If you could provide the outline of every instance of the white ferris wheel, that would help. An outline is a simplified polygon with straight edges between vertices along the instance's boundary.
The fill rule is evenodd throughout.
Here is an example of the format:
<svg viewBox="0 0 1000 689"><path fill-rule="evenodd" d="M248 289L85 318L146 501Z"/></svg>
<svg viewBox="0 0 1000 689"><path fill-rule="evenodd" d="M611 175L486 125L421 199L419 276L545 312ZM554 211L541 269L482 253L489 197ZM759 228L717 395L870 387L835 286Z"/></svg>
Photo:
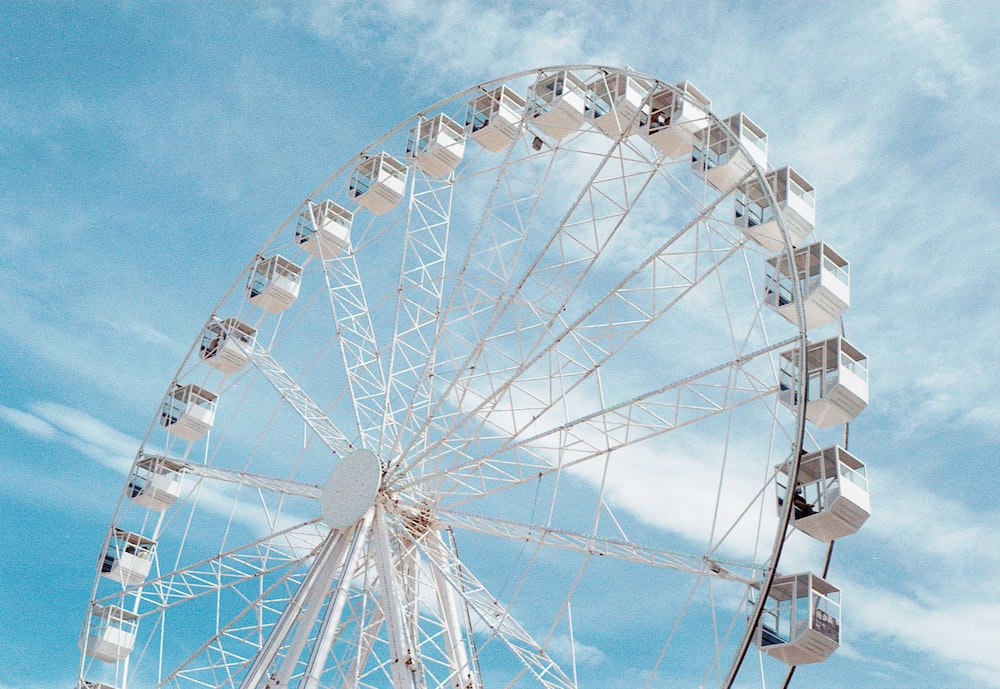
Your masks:
<svg viewBox="0 0 1000 689"><path fill-rule="evenodd" d="M768 166L766 133L743 113L720 119L700 90L626 70L592 66L564 66L514 74L464 90L401 123L333 174L265 241L209 316L151 422L110 524L82 631L79 688L129 689L142 687L456 689L779 685L795 666L825 660L840 644L840 593L820 561L811 572L782 568L785 545L827 543L856 530L870 513L864 464L844 448L845 426L867 403L867 359L841 334L840 317L849 304L848 262L815 236L814 189L794 168Z"/></svg>

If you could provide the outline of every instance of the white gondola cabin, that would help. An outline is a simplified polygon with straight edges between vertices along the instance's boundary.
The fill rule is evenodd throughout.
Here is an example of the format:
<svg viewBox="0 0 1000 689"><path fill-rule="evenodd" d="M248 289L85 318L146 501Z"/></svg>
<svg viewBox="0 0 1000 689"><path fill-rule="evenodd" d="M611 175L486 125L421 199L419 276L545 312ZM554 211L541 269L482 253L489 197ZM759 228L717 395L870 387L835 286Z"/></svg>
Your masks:
<svg viewBox="0 0 1000 689"><path fill-rule="evenodd" d="M776 205L793 246L798 246L815 230L815 188L793 169L788 166L766 173L765 180L774 198ZM756 180L751 180L738 190L736 197L735 223L744 233L769 250L776 251L785 247L784 238L775 215L774 208L763 186Z"/></svg>
<svg viewBox="0 0 1000 689"><path fill-rule="evenodd" d="M391 210L397 205L404 195L408 170L406 164L383 152L373 156L363 156L353 171L349 186L349 195L360 205L376 215L381 215Z"/></svg>
<svg viewBox="0 0 1000 689"><path fill-rule="evenodd" d="M298 298L302 277L302 267L279 254L266 258L260 256L250 274L245 292L249 301L268 313L278 313L288 308Z"/></svg>
<svg viewBox="0 0 1000 689"><path fill-rule="evenodd" d="M738 113L720 122L714 122L702 131L692 150L692 170L714 188L721 191L727 189L738 182L756 163L762 169L767 167L767 134L743 113Z"/></svg>
<svg viewBox="0 0 1000 689"><path fill-rule="evenodd" d="M103 576L129 586L140 584L145 580L151 569L156 542L137 534L114 527L109 538L108 546L104 554L101 566L101 572Z"/></svg>
<svg viewBox="0 0 1000 689"><path fill-rule="evenodd" d="M313 256L329 259L337 257L348 245L354 214L331 200L325 200L317 204L309 202L305 211L301 214L296 232L296 239L300 246Z"/></svg>
<svg viewBox="0 0 1000 689"><path fill-rule="evenodd" d="M846 450L838 446L834 446L803 455L800 460L796 486L792 493L793 505L792 523L799 530L820 541L828 542L857 532L871 514L870 496L865 465ZM777 478L780 509L789 481L789 468L785 465L779 468Z"/></svg>
<svg viewBox="0 0 1000 689"><path fill-rule="evenodd" d="M532 122L551 138L560 139L578 130L583 123L586 106L587 88L583 81L572 72L567 70L562 70L550 75L541 75L532 88L532 94L530 100Z"/></svg>
<svg viewBox="0 0 1000 689"><path fill-rule="evenodd" d="M161 423L171 433L187 440L196 440L204 436L211 428L214 422L217 399L217 395L194 384L184 385L175 384L163 405L161 416Z"/></svg>
<svg viewBox="0 0 1000 689"><path fill-rule="evenodd" d="M129 495L133 502L154 512L162 512L172 506L181 493L183 463L163 456L140 455L128 483Z"/></svg>
<svg viewBox="0 0 1000 689"><path fill-rule="evenodd" d="M841 610L840 590L812 572L776 577L767 598L760 622L754 634L754 643L765 653L789 665L801 665L825 661L839 646ZM759 596L760 588L751 589L752 594Z"/></svg>
<svg viewBox="0 0 1000 689"><path fill-rule="evenodd" d="M463 158L465 143L465 134L463 126L451 118L443 114L439 114L429 119L420 119L415 127L410 130L406 148L406 157L414 161L418 168L431 177L442 178L453 172Z"/></svg>
<svg viewBox="0 0 1000 689"><path fill-rule="evenodd" d="M650 96L648 124L642 128L642 135L663 154L672 159L690 155L694 145L700 134L708 125L707 113L711 106L711 100L686 80L673 88L665 86L658 87Z"/></svg>
<svg viewBox="0 0 1000 689"><path fill-rule="evenodd" d="M811 245L795 249L791 262L785 252L766 261L765 303L793 324L798 324L798 311L795 299L795 287L797 281L802 291L806 328L819 327L838 320L850 305L850 275L848 262L822 241Z"/></svg>
<svg viewBox="0 0 1000 689"><path fill-rule="evenodd" d="M76 689L119 689L116 686L100 682L95 683L83 680L77 684Z"/></svg>
<svg viewBox="0 0 1000 689"><path fill-rule="evenodd" d="M493 152L499 152L508 148L519 132L526 101L507 86L502 85L472 99L469 104L466 116L466 128L473 139L483 147Z"/></svg>
<svg viewBox="0 0 1000 689"><path fill-rule="evenodd" d="M608 136L615 139L624 134L633 134L639 131L648 121L649 106L647 100L651 86L649 82L623 73L601 74L589 84L586 111L586 117Z"/></svg>
<svg viewBox="0 0 1000 689"><path fill-rule="evenodd" d="M241 370L249 362L256 336L256 329L234 318L219 319L213 318L203 333L199 353L202 360L210 366L226 374L232 374Z"/></svg>
<svg viewBox="0 0 1000 689"><path fill-rule="evenodd" d="M94 605L91 610L86 630L80 640L81 649L87 655L106 662L118 662L128 657L135 644L138 615L116 606L104 606Z"/></svg>
<svg viewBox="0 0 1000 689"><path fill-rule="evenodd" d="M806 419L818 427L829 427L847 423L856 417L868 404L868 380L867 357L841 337L835 337L808 345L806 352ZM792 408L797 407L796 381L800 380L799 369L799 350L795 348L781 353L780 398L783 404Z"/></svg>

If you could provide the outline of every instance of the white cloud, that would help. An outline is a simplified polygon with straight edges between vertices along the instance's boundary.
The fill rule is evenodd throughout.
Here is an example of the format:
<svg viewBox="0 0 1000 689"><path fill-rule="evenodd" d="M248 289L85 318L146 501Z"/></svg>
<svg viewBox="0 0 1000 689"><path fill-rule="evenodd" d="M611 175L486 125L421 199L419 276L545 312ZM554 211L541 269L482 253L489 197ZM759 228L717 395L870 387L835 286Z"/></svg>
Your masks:
<svg viewBox="0 0 1000 689"><path fill-rule="evenodd" d="M977 71L968 59L967 52L961 35L953 30L941 14L936 0L897 0L890 6L899 38L905 43L912 43L917 53L914 58L916 69L913 76L923 95L940 99L948 98L953 95L954 88L970 85L978 80Z"/></svg>
<svg viewBox="0 0 1000 689"><path fill-rule="evenodd" d="M312 0L291 17L320 37L357 45L362 56L375 47L408 74L421 74L421 80L440 82L456 77L475 82L482 78L547 65L595 62L615 64L620 60L605 37L610 24L615 24L614 15L585 4L562 6L519 6L516 12L487 3L417 2L402 0L369 6L357 6L337 0ZM345 26L354 26L354 31L344 31Z"/></svg>
<svg viewBox="0 0 1000 689"><path fill-rule="evenodd" d="M876 494L877 507L865 528L864 537L885 543L882 559L886 577L862 582L840 578L846 592L845 617L855 629L850 635L866 644L855 649L862 656L872 655L873 645L887 641L936 658L985 686L1000 686L1000 658L994 650L1000 646L1000 606L994 602L1000 582L1000 548L995 537L1000 530L1000 513L978 510L941 496L899 474L882 469L876 473L877 485L893 487Z"/></svg>
<svg viewBox="0 0 1000 689"><path fill-rule="evenodd" d="M59 434L55 427L37 416L23 411L0 405L0 419L26 433L34 437L44 440L55 440Z"/></svg>
<svg viewBox="0 0 1000 689"><path fill-rule="evenodd" d="M571 642L570 637L563 635L556 635L551 638L546 645L546 649L556 660L561 662L564 667L569 667L570 662L575 659L577 666L592 666L601 664L605 659L605 654L598 647L585 644L577 640Z"/></svg>
<svg viewBox="0 0 1000 689"><path fill-rule="evenodd" d="M864 533L885 540L909 557L921 562L932 560L938 564L934 571L924 572L925 576L939 575L949 580L953 572L974 562L987 570L980 582L987 585L1000 584L1000 575L995 574L1000 568L1000 546L993 535L1000 532L1000 512L975 510L968 505L950 500L921 485L915 484L905 475L884 469L876 469L875 476L876 486L874 500L876 507ZM968 586L974 588L978 583L973 581ZM910 537L919 532L919 538Z"/></svg>
<svg viewBox="0 0 1000 689"><path fill-rule="evenodd" d="M32 412L45 422L58 429L63 433L63 441L100 463L123 474L127 472L139 447L139 440L115 429L84 412L56 403L43 401L31 405Z"/></svg>
<svg viewBox="0 0 1000 689"><path fill-rule="evenodd" d="M1000 647L1000 604L993 603L991 598L960 602L930 593L923 599L902 595L890 589L855 583L850 585L853 594L849 616L852 623L861 626L871 638L891 641L946 662L983 686L1000 687L1000 657L995 650Z"/></svg>

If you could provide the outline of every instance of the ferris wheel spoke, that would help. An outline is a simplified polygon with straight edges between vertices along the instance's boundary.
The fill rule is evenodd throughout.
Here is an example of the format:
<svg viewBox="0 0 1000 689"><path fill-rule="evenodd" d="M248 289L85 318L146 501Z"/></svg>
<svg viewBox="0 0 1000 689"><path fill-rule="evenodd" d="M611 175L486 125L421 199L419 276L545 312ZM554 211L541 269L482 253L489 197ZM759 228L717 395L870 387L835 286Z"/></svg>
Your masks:
<svg viewBox="0 0 1000 689"><path fill-rule="evenodd" d="M490 339L478 345L502 365L495 371L488 366L473 374L456 378L452 383L462 397L469 396L472 402L464 413L456 418L445 437L457 435L474 436L488 422L489 412L498 408L503 415L518 410L528 417L539 417L561 402L567 395L592 376L634 338L692 291L699 283L740 250L743 240L729 236L730 230L707 220L714 209L714 203L664 243L613 289L557 334L549 336L534 353L495 346ZM533 390L523 383L530 380L543 381L557 377L560 385L533 401L522 395L505 406L499 402L517 385L521 392ZM722 247L707 241L706 236L713 234L722 236ZM433 442L426 450L436 449Z"/></svg>
<svg viewBox="0 0 1000 689"><path fill-rule="evenodd" d="M386 398L386 382L381 357L361 276L353 249L349 248L339 256L322 260L322 265L332 309L359 430L364 446L378 449L379 436L385 420L383 408Z"/></svg>
<svg viewBox="0 0 1000 689"><path fill-rule="evenodd" d="M392 534L383 509L377 506L373 523L374 561L381 587L380 598L390 656L394 659L391 669L393 689L425 689L423 659L419 651L418 623L417 618L419 601L413 591L412 547Z"/></svg>
<svg viewBox="0 0 1000 689"><path fill-rule="evenodd" d="M337 641L338 635L354 574L362 557L373 514L369 512L355 531L355 536L351 541L341 571L340 577L330 596L330 601L317 634L313 642L303 678L299 686L303 689L317 689L326 668L333 644ZM277 686L286 686L296 665L295 661L301 653L306 643L310 639L311 625L307 626L300 623L300 630L297 636L297 642L287 654L282 667L283 671L278 677Z"/></svg>
<svg viewBox="0 0 1000 689"><path fill-rule="evenodd" d="M254 343L249 352L251 361L281 396L329 448L338 457L344 457L353 449L353 445L327 415L308 395L299 385L260 344ZM246 345L239 345L246 350Z"/></svg>
<svg viewBox="0 0 1000 689"><path fill-rule="evenodd" d="M437 337L445 288L446 254L451 217L452 180L439 181L427 176L414 174L407 225L403 245L403 252L385 402L386 426L390 418L397 429L406 429L413 419L425 419L431 400L431 389L435 360L434 343ZM386 445L389 440L385 427L382 437L382 452L392 450ZM392 442L400 442L397 436Z"/></svg>
<svg viewBox="0 0 1000 689"><path fill-rule="evenodd" d="M104 605L131 598L138 607L136 613L139 617L154 615L166 609L202 596L230 588L285 570L293 570L311 556L315 535L306 529L319 523L316 519L289 527L220 554L155 577L142 583L126 587L94 602ZM296 549L301 549L302 554L296 554Z"/></svg>
<svg viewBox="0 0 1000 689"><path fill-rule="evenodd" d="M296 598L302 599L303 586L314 586L319 569L314 566L303 576L293 576L295 572L289 572L265 586L262 578L256 580L260 588L242 598L248 603L225 623L185 660L177 664L174 670L160 680L159 687L176 686L177 680L183 679L202 686L235 687L248 667L256 661L263 646L276 636L275 624L262 624L261 615L265 610L282 610L279 620L286 618L285 612ZM332 538L326 538L310 552L311 556L325 556L337 542L344 540L339 533ZM297 593L289 596L281 592L291 586L296 588ZM284 638L289 629L285 628L276 635Z"/></svg>
<svg viewBox="0 0 1000 689"><path fill-rule="evenodd" d="M439 568L431 567L437 602L443 624L443 643L449 666L449 686L459 686L465 689L481 689L482 683L477 663L472 659L475 651L468 608L450 585ZM449 547L442 537L442 531L435 531L427 534L426 538L436 539L433 547L448 550L454 553L454 541Z"/></svg>
<svg viewBox="0 0 1000 689"><path fill-rule="evenodd" d="M471 572L468 566L459 560L451 550L438 538L425 538L420 541L421 549L428 559L431 566L437 570L443 582L450 587L462 605L467 607L474 620L481 623L512 652L527 671L546 689L576 689L576 685L542 647L517 622L500 602Z"/></svg>
<svg viewBox="0 0 1000 689"><path fill-rule="evenodd" d="M460 367L469 349L489 327L497 310L498 297L512 279L556 156L530 151L515 155L516 147L511 147L502 165L496 169L496 176L479 222L452 285L447 304L437 317L438 325L431 349L434 353L434 366L423 369L425 376ZM410 409L404 426L409 431L406 438L397 439L396 448L389 454L405 456L414 443L420 442L425 426L441 409L441 397L421 418Z"/></svg>
<svg viewBox="0 0 1000 689"><path fill-rule="evenodd" d="M160 457L149 455L151 459L159 459L169 461L171 467L180 474L252 488L265 490L285 495L319 499L322 487L301 482L245 472L236 471L215 466L202 464L179 459Z"/></svg>
<svg viewBox="0 0 1000 689"><path fill-rule="evenodd" d="M762 379L747 371L751 362L798 341L793 338L717 366L699 374L648 391L629 400L545 429L533 421L518 429L501 427L498 439L505 433L508 439L492 450L471 460L459 462L440 471L415 475L412 485L441 483L440 492L481 496L549 474L642 442L648 439L773 395L776 391L773 381ZM459 452L472 445L479 439L466 439Z"/></svg>
<svg viewBox="0 0 1000 689"><path fill-rule="evenodd" d="M379 640L379 633L384 623L384 615L380 606L376 605L367 621L362 625L358 639L358 648L347 664L342 676L342 689L355 689L360 686L360 680L364 673L364 669L375 651L375 647Z"/></svg>
<svg viewBox="0 0 1000 689"><path fill-rule="evenodd" d="M337 615L343 608L343 596L350 579L370 523L369 516L359 525L347 530L330 532L319 549L302 583L284 609L254 659L240 685L240 689L258 689L273 678L282 686L291 677L312 634L313 628L338 574L340 582L335 588L334 601L330 603L327 619L331 616L330 610L337 610ZM287 650L277 667L272 668L283 648ZM322 629L329 634L328 624L325 618ZM309 667L313 670L313 663L311 659Z"/></svg>
<svg viewBox="0 0 1000 689"><path fill-rule="evenodd" d="M519 278L510 280L504 289L508 295L490 308L491 320L482 332L480 343L472 346L463 362L452 369L460 372L440 398L443 402L454 389L460 404L468 386L461 383L461 378L482 369L486 357L507 357L516 352L518 359L537 349L538 343L548 336L576 289L588 274L651 181L656 177L656 165L620 139L607 153L595 157L598 161L589 179L570 208L556 225L546 244Z"/></svg>
<svg viewBox="0 0 1000 689"><path fill-rule="evenodd" d="M767 568L761 564L717 559L695 554L671 551L630 542L604 538L550 527L476 515L457 510L437 508L434 517L448 526L521 542L526 542L588 555L618 559L681 571L694 575L714 577L748 584L755 580L752 573L763 571ZM744 574L736 573L736 569L742 570Z"/></svg>

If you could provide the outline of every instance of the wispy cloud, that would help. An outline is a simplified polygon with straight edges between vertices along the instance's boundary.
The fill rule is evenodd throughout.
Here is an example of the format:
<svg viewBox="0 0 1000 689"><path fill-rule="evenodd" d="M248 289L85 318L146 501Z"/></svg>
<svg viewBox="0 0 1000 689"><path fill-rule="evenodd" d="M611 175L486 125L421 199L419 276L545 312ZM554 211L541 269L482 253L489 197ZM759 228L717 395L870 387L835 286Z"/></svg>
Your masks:
<svg viewBox="0 0 1000 689"><path fill-rule="evenodd" d="M962 36L950 26L937 0L895 0L890 6L894 27L898 36L903 42L912 43L915 51L919 51L914 60L916 67L913 77L922 95L943 100L954 95L954 90L974 84L980 77L978 71L968 58L967 48Z"/></svg>
<svg viewBox="0 0 1000 689"><path fill-rule="evenodd" d="M848 575L843 584L849 595L845 603L848 617L868 641L881 640L903 646L945 662L980 684L993 687L1000 686L1000 657L994 652L1000 645L1000 605L993 603L999 583L1000 551L995 535L1000 531L1000 512L979 510L942 496L896 472L878 471L879 484L892 487L879 493L876 510L863 535L882 544L884 578L862 582ZM858 653L868 654L857 646Z"/></svg>
<svg viewBox="0 0 1000 689"><path fill-rule="evenodd" d="M1000 687L1000 658L996 653L1000 640L1000 605L981 599L960 603L928 592L921 598L902 595L890 589L854 583L850 585L854 595L850 612L852 623L864 628L868 640L890 641L946 662L982 686Z"/></svg>
<svg viewBox="0 0 1000 689"><path fill-rule="evenodd" d="M5 406L0 406L0 418L8 424L33 437L43 440L56 440L59 434L56 428L43 419L33 414Z"/></svg>
<svg viewBox="0 0 1000 689"><path fill-rule="evenodd" d="M361 6L336 0L310 0L289 13L289 18L320 37L365 46L378 45L380 51L397 60L401 71L438 82L459 78L477 82L485 75L494 75L555 64L590 62L617 64L621 57L609 41L599 39L612 26L618 26L617 13L608 13L605 8L583 4L560 6L519 5L516 12L508 6L474 2L466 3L433 2L416 4L407 0ZM273 21L273 12L266 16Z"/></svg>
<svg viewBox="0 0 1000 689"><path fill-rule="evenodd" d="M589 645L577 640L571 641L569 637L564 635L556 635L551 638L546 646L546 650L557 660L564 664L564 667L569 667L573 659L580 666L592 666L601 664L605 659L605 653L596 646Z"/></svg>

